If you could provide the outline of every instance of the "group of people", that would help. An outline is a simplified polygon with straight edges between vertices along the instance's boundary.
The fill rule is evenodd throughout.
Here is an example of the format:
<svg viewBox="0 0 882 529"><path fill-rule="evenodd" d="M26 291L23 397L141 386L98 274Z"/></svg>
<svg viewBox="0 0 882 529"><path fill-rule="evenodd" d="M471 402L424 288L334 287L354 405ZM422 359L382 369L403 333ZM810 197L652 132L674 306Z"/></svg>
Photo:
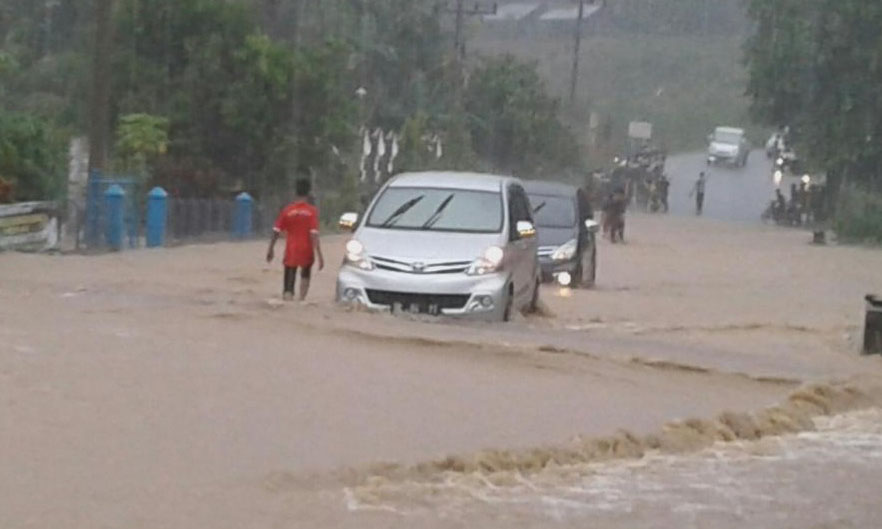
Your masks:
<svg viewBox="0 0 882 529"><path fill-rule="evenodd" d="M792 226L800 226L825 220L826 194L826 187L819 185L811 186L803 182L798 185L794 182L790 187L790 199L786 197L779 187L775 192L775 198L770 206L768 215L779 224L784 224Z"/></svg>
<svg viewBox="0 0 882 529"><path fill-rule="evenodd" d="M668 213L669 209L669 199L670 181L665 173L661 170L653 170L642 182L638 183L636 197L638 205L646 211L653 213L661 212Z"/></svg>
<svg viewBox="0 0 882 529"><path fill-rule="evenodd" d="M597 197L603 214L602 225L604 235L614 243L623 242L625 227L625 213L633 202L644 211L655 213L669 211L669 193L671 184L664 169L667 156L665 151L645 148L625 159L615 158L615 168L608 172L601 171L592 176L592 181L603 182L597 187L602 191Z"/></svg>

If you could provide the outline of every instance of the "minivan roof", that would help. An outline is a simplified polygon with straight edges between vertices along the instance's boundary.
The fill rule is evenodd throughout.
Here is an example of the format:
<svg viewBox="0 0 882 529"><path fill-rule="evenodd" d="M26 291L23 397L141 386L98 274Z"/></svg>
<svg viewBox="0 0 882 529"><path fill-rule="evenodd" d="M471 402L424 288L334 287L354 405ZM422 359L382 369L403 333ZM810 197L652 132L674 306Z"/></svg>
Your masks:
<svg viewBox="0 0 882 529"><path fill-rule="evenodd" d="M396 176L388 182L389 187L416 187L473 190L478 191L500 191L505 184L520 182L512 177L477 173L461 172L433 171L431 172L405 173Z"/></svg>
<svg viewBox="0 0 882 529"><path fill-rule="evenodd" d="M571 197L575 196L578 190L575 186L558 182L546 181L533 180L524 182L525 191L530 194L553 196Z"/></svg>
<svg viewBox="0 0 882 529"><path fill-rule="evenodd" d="M744 134L744 129L733 127L732 127L721 126L716 128L716 131L725 133Z"/></svg>

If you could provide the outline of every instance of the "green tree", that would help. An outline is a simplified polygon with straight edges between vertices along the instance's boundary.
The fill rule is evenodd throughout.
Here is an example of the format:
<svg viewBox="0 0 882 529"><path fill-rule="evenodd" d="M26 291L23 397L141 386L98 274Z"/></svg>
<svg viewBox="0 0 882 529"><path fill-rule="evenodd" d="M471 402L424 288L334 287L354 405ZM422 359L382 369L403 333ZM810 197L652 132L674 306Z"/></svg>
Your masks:
<svg viewBox="0 0 882 529"><path fill-rule="evenodd" d="M51 125L44 120L29 115L10 113L0 111L0 182L5 182L12 187L7 199L21 201L58 199L64 195L64 158L63 141L59 141Z"/></svg>
<svg viewBox="0 0 882 529"><path fill-rule="evenodd" d="M296 137L295 150L297 174L306 175L319 175L326 171L323 180L333 187L342 183L343 175L339 174L339 153L347 151L357 138L356 126L358 110L352 94L350 81L346 73L346 65L352 50L342 42L329 42L324 44L300 50L295 54L295 103L297 107L295 127Z"/></svg>
<svg viewBox="0 0 882 529"><path fill-rule="evenodd" d="M750 77L747 93L752 97L754 114L757 118L774 125L790 124L794 129L802 154L818 168L829 171L834 178L844 176L853 181L879 186L878 169L882 163L882 105L882 34L878 29L882 23L882 3L857 0L750 0L749 13L758 29L747 43L746 56Z"/></svg>
<svg viewBox="0 0 882 529"><path fill-rule="evenodd" d="M554 176L579 165L579 149L572 134L562 123L559 117L559 102L548 94L534 66L519 62L510 56L486 60L472 73L465 97L465 108L470 118L470 132L475 152L498 170L525 177Z"/></svg>
<svg viewBox="0 0 882 529"><path fill-rule="evenodd" d="M133 172L140 176L145 176L148 168L148 163L157 157L166 154L168 146L168 130L169 122L167 118L145 114L130 114L120 117L117 129L116 153L121 169L127 172Z"/></svg>

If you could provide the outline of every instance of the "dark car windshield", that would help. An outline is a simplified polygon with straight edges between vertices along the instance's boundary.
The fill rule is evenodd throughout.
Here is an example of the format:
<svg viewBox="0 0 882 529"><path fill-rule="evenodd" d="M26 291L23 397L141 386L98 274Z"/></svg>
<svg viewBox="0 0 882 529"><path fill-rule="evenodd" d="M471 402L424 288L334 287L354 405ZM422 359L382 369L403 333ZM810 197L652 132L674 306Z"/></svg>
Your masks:
<svg viewBox="0 0 882 529"><path fill-rule="evenodd" d="M574 200L568 197L536 195L530 195L529 199L534 210L534 219L538 227L555 228L572 228L576 223L576 214Z"/></svg>
<svg viewBox="0 0 882 529"><path fill-rule="evenodd" d="M453 189L394 187L386 189L377 201L371 212L367 222L368 227L394 229L480 233L500 233L503 226L502 201L500 192L491 192Z"/></svg>

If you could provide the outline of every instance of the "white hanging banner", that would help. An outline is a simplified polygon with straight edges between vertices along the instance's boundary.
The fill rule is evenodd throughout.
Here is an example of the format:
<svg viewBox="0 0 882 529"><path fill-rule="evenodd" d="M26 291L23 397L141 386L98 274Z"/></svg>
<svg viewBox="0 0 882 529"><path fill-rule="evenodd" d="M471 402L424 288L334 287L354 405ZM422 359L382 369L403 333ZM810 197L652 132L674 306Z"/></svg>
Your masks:
<svg viewBox="0 0 882 529"><path fill-rule="evenodd" d="M391 134L391 151L388 163L388 172L390 175L394 173L394 162L397 157L399 153L399 149L398 136L395 134Z"/></svg>
<svg viewBox="0 0 882 529"><path fill-rule="evenodd" d="M381 178L381 161L386 153L386 148L383 131L378 129L374 132L377 139L377 150L374 162L374 177L376 182L379 182Z"/></svg>
<svg viewBox="0 0 882 529"><path fill-rule="evenodd" d="M439 159L443 157L443 150L442 141L440 137L439 136L435 136L436 148L436 158Z"/></svg>
<svg viewBox="0 0 882 529"><path fill-rule="evenodd" d="M363 138L363 147L362 154L360 162L360 168L361 172L360 179L363 183L367 178L368 158L372 152L372 148L370 136L368 131L364 129Z"/></svg>

